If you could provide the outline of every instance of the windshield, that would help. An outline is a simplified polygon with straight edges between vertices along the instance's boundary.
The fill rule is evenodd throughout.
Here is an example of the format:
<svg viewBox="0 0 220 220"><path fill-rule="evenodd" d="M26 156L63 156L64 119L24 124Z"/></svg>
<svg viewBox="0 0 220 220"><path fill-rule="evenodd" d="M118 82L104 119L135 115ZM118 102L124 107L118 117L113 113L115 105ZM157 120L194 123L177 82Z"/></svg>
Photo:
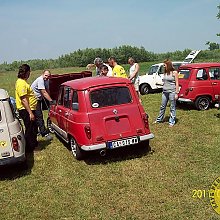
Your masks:
<svg viewBox="0 0 220 220"><path fill-rule="evenodd" d="M107 106L111 106L123 104L127 103L131 103L132 100L130 92L128 88L126 87L110 87L108 88L98 89L96 90L91 92L90 95L91 106L94 108L99 108Z"/></svg>
<svg viewBox="0 0 220 220"><path fill-rule="evenodd" d="M180 70L178 77L180 79L188 79L190 75L190 70L184 69L186 70L182 69L184 70Z"/></svg>
<svg viewBox="0 0 220 220"><path fill-rule="evenodd" d="M154 73L158 72L159 65L153 65L155 66L151 66L149 70L148 75L152 75Z"/></svg>

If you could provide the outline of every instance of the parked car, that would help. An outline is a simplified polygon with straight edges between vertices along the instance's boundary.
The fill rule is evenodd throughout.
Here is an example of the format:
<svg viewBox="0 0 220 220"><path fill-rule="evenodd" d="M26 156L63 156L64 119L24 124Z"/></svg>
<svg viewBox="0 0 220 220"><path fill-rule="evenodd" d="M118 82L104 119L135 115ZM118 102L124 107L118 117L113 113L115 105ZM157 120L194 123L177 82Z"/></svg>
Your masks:
<svg viewBox="0 0 220 220"><path fill-rule="evenodd" d="M145 75L141 76L140 75L139 90L141 95L144 95L154 91L162 89L163 85L164 68L164 63L159 63L151 66L149 70ZM193 50L195 51L191 51L184 60L185 61L172 62L175 69L178 70L181 65L185 64L190 63L193 61L200 51L201 50Z"/></svg>
<svg viewBox="0 0 220 220"><path fill-rule="evenodd" d="M143 107L140 102L134 87L128 79L111 77L88 77L86 78L73 80L63 83L60 87L56 104L51 106L49 113L48 126L67 143L69 143L73 154L76 159L83 159L85 151L99 151L102 156L106 153L107 150L114 150L113 149L137 144L141 142L145 142L146 146L149 146L149 139L151 139L155 136L150 132L148 121L148 116L145 112Z"/></svg>
<svg viewBox="0 0 220 220"><path fill-rule="evenodd" d="M5 165L17 163L21 163L26 161L25 152L25 140L23 130L21 125L18 119L16 118L12 103L10 102L10 98L8 94L4 89L0 89L0 165Z"/></svg>
<svg viewBox="0 0 220 220"><path fill-rule="evenodd" d="M195 104L195 107L199 110L207 110L212 103L218 102L218 98L220 93L220 63L196 63L192 64L182 65L179 70L179 82L180 88L178 102Z"/></svg>
<svg viewBox="0 0 220 220"><path fill-rule="evenodd" d="M163 81L164 71L164 63L159 63L151 66L147 74L146 75L140 76L139 89L141 95L144 95L152 92L156 90L162 89L163 85ZM172 62L175 69L178 70L178 69L182 64L182 62Z"/></svg>

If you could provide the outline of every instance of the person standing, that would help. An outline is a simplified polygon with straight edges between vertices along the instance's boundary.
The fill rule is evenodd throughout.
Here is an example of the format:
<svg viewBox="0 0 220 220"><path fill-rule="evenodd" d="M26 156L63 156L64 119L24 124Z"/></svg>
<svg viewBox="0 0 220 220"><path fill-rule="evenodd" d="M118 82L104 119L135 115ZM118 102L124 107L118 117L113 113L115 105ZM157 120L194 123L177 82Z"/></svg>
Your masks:
<svg viewBox="0 0 220 220"><path fill-rule="evenodd" d="M139 68L140 70L139 64L135 62L134 58L130 57L128 60L128 64L130 65L129 76L129 78L133 84L137 93L137 94L139 98Z"/></svg>
<svg viewBox="0 0 220 220"><path fill-rule="evenodd" d="M25 128L26 153L27 152L33 152L34 149L38 146L37 135L36 112L37 100L32 89L28 83L27 82L28 79L30 75L30 66L26 64L24 64L19 67L18 75L17 76L18 78L15 85L16 106L18 110L20 118L23 120Z"/></svg>
<svg viewBox="0 0 220 220"><path fill-rule="evenodd" d="M127 75L124 69L121 65L118 65L115 57L110 57L108 60L109 66L112 67L112 76L116 77L120 77L127 78Z"/></svg>
<svg viewBox="0 0 220 220"><path fill-rule="evenodd" d="M52 102L52 98L50 96L48 92L49 90L49 79L51 75L50 71L48 70L44 70L41 76L40 76L32 83L31 87L33 90L37 98L36 117L36 122L39 129L41 135L47 140L51 140L53 139L51 135L50 136L49 131L50 130L46 129L43 116L42 107L42 102L44 98L49 101L50 104Z"/></svg>
<svg viewBox="0 0 220 220"><path fill-rule="evenodd" d="M108 71L109 71L107 66L103 64L104 65L100 66L100 76L108 76Z"/></svg>
<svg viewBox="0 0 220 220"><path fill-rule="evenodd" d="M176 100L178 99L179 85L178 77L178 73L173 66L171 61L167 59L167 60L164 61L164 67L165 71L163 80L164 84L163 83L162 101L160 109L159 115L154 123L158 123L162 122L164 117L166 108L168 101L170 101L170 110L169 127L173 127L174 123L175 125L176 115Z"/></svg>
<svg viewBox="0 0 220 220"><path fill-rule="evenodd" d="M105 65L106 67L107 65L108 71L107 77L108 76L112 76L112 69L108 64L104 63L102 59L98 57L96 59L95 57L94 64L96 67L96 74L97 76L101 75L101 68L100 70L101 66Z"/></svg>

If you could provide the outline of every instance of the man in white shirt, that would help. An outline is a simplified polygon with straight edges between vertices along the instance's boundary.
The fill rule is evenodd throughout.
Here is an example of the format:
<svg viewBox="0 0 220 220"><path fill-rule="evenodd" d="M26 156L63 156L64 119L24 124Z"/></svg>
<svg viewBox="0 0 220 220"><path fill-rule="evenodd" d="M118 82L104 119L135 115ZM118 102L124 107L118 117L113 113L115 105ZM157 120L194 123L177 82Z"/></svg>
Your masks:
<svg viewBox="0 0 220 220"><path fill-rule="evenodd" d="M51 75L50 71L49 70L45 70L40 77L39 77L32 83L31 87L33 90L37 99L37 103L36 114L36 121L41 135L47 139L45 140L52 140L52 138L49 133L48 129L46 129L43 117L42 107L42 103L43 99L44 98L50 102L52 102L52 100L48 92L49 90L49 79Z"/></svg>

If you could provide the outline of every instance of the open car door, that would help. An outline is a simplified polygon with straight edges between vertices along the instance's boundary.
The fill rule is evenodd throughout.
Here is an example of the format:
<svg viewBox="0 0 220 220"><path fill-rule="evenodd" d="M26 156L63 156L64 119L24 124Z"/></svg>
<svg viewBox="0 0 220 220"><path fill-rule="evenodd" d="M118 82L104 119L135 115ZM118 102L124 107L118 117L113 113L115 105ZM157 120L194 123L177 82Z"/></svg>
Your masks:
<svg viewBox="0 0 220 220"><path fill-rule="evenodd" d="M193 61L199 53L201 50L194 50L190 52L186 57L183 62L183 64L192 63Z"/></svg>

